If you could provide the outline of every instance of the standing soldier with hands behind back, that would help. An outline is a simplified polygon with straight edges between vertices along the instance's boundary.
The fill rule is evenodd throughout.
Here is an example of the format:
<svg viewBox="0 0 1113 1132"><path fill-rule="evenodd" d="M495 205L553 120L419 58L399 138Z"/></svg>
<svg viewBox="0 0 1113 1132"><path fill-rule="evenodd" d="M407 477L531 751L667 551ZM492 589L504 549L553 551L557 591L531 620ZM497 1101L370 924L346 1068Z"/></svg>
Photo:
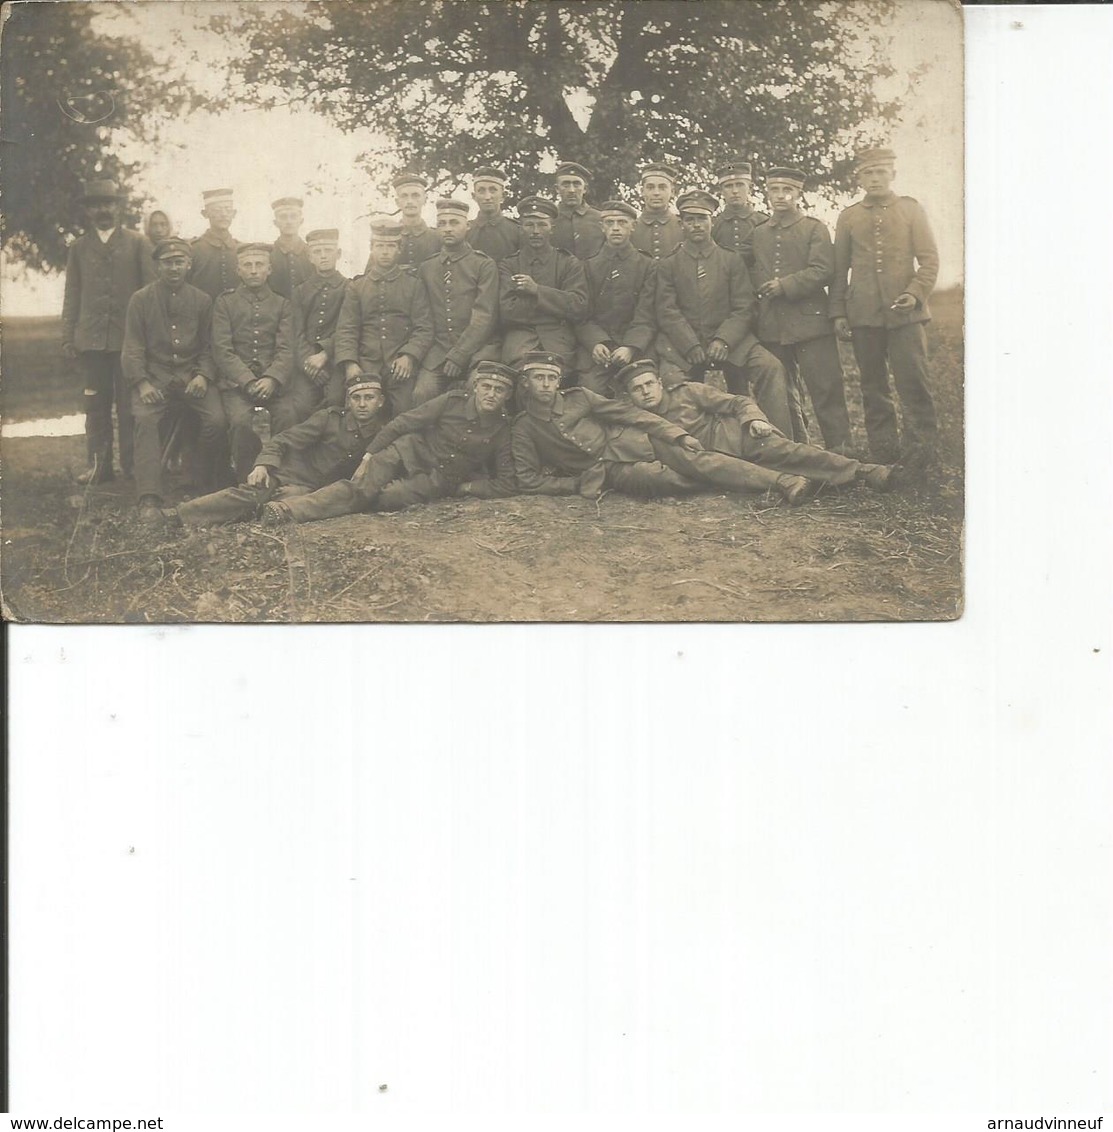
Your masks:
<svg viewBox="0 0 1113 1132"><path fill-rule="evenodd" d="M312 276L314 269L308 254L307 242L301 239L299 233L303 220L303 200L296 197L283 197L273 202L274 222L280 233L271 250L271 271L268 281L271 290L285 299L291 299L295 288Z"/></svg>
<svg viewBox="0 0 1113 1132"><path fill-rule="evenodd" d="M712 238L722 248L742 254L748 265L753 263L751 246L754 230L768 221L768 215L754 208L751 202L752 184L752 164L741 160L728 163L717 172L717 182L725 204L713 227Z"/></svg>
<svg viewBox="0 0 1113 1132"><path fill-rule="evenodd" d="M678 215L670 207L680 173L673 167L666 164L651 164L642 169L641 176L641 191L644 205L631 238L631 242L635 248L657 260L671 254L682 240L683 235Z"/></svg>
<svg viewBox="0 0 1113 1132"><path fill-rule="evenodd" d="M481 166L472 173L472 197L478 208L478 214L468 225L468 241L472 248L489 256L496 262L520 250L522 238L518 224L502 212L508 175L502 169L491 166Z"/></svg>
<svg viewBox="0 0 1113 1132"><path fill-rule="evenodd" d="M236 214L231 188L203 191L202 215L210 222L207 231L191 241L191 265L190 284L202 290L214 300L220 295L237 287L239 281L236 251L239 242L230 234L230 225Z"/></svg>
<svg viewBox="0 0 1113 1132"><path fill-rule="evenodd" d="M553 246L573 254L582 261L596 254L602 248L604 241L599 211L586 204L584 197L592 174L583 166L572 161L559 166L555 174L559 203L553 225L552 238Z"/></svg>

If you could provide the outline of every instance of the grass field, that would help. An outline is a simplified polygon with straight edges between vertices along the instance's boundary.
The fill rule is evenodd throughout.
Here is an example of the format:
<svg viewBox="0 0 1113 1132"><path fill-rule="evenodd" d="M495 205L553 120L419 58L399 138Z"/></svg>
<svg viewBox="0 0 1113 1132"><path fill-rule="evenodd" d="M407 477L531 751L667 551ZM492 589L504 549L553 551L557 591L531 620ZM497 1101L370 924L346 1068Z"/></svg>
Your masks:
<svg viewBox="0 0 1113 1132"><path fill-rule="evenodd" d="M962 296L958 291L934 296L929 338L933 387L941 422L942 479L928 489L878 496L861 489L826 493L796 510L760 498L708 495L677 501L642 502L608 493L602 500L520 497L494 502L453 499L394 515L359 515L279 531L249 523L188 533L150 531L137 523L129 484L83 491L73 478L84 466L84 438L4 439L0 444L3 535L0 575L7 618L32 621L813 621L950 619L961 612L963 413ZM6 421L61 416L80 408L80 383L60 358L56 319L10 320L4 323L0 409ZM851 354L843 353L856 443L865 448L860 396Z"/></svg>

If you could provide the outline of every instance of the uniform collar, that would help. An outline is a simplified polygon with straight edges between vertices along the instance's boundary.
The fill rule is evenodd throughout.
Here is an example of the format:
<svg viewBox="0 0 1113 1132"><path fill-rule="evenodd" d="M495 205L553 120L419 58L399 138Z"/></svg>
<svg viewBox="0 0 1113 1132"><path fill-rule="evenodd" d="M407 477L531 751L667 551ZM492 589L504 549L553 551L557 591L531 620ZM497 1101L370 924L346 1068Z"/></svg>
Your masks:
<svg viewBox="0 0 1113 1132"><path fill-rule="evenodd" d="M686 240L680 244L680 248L689 255L692 259L705 259L710 257L716 245L710 240L701 248L691 244Z"/></svg>
<svg viewBox="0 0 1113 1132"><path fill-rule="evenodd" d="M226 233L222 235L210 227L199 239L215 246L234 250L238 242L235 238Z"/></svg>
<svg viewBox="0 0 1113 1132"><path fill-rule="evenodd" d="M481 212L477 216L472 223L476 228L490 227L494 227L509 220L501 211L488 218L487 215Z"/></svg>
<svg viewBox="0 0 1113 1132"><path fill-rule="evenodd" d="M247 285L241 282L236 289L237 293L250 302L263 302L275 294L266 283L257 293L252 292L248 289Z"/></svg>
<svg viewBox="0 0 1113 1132"><path fill-rule="evenodd" d="M555 255L556 249L550 245L544 252L535 252L528 244L523 246L521 254L525 257L525 263L531 263L536 262L547 264Z"/></svg>
<svg viewBox="0 0 1113 1132"><path fill-rule="evenodd" d="M331 272L323 276L315 272L311 279L318 288L326 284L331 284L343 281L344 277L337 269L333 269Z"/></svg>
<svg viewBox="0 0 1113 1132"><path fill-rule="evenodd" d="M456 253L450 253L449 249L442 247L440 258L443 263L455 262L471 253L473 250L467 241L463 241L454 252Z"/></svg>
<svg viewBox="0 0 1113 1132"><path fill-rule="evenodd" d="M623 247L614 247L609 244L604 244L601 254L610 259L627 260L637 250L629 243Z"/></svg>
<svg viewBox="0 0 1113 1132"><path fill-rule="evenodd" d="M551 406L544 406L531 397L527 400L526 412L535 419L546 421L563 415L564 405L564 400L562 392L558 390Z"/></svg>
<svg viewBox="0 0 1113 1132"><path fill-rule="evenodd" d="M366 435L362 432L364 427L370 429L380 423L384 410L380 409L365 426L361 426L352 413L346 407L344 410L344 421L347 431L356 434L362 438Z"/></svg>
<svg viewBox="0 0 1113 1132"><path fill-rule="evenodd" d="M411 227L402 222L403 235L417 236L422 234L430 229L423 219L419 218L417 224Z"/></svg>
<svg viewBox="0 0 1113 1132"><path fill-rule="evenodd" d="M724 208L720 218L741 218L746 219L752 217L756 211L752 205L740 206L727 204Z"/></svg>
<svg viewBox="0 0 1113 1132"><path fill-rule="evenodd" d="M875 201L865 197L860 203L866 208L883 207L887 207L893 204L897 198L897 194L891 190L886 196Z"/></svg>
<svg viewBox="0 0 1113 1132"><path fill-rule="evenodd" d="M278 250L284 252L300 252L308 250L307 246L300 236L296 235L292 237L279 236L274 243L274 247Z"/></svg>
<svg viewBox="0 0 1113 1132"><path fill-rule="evenodd" d="M778 219L780 214L775 212L771 214L768 224L773 227L784 228L788 228L794 225L804 218L806 214L797 208L783 221Z"/></svg>
<svg viewBox="0 0 1113 1132"><path fill-rule="evenodd" d="M381 269L375 266L370 267L366 277L378 282L393 280L402 274L402 266L396 263L394 266L385 272Z"/></svg>
<svg viewBox="0 0 1113 1132"><path fill-rule="evenodd" d="M639 220L646 224L661 225L666 224L674 220L680 220L676 213L667 210L663 213L653 213L643 210L640 215Z"/></svg>
<svg viewBox="0 0 1113 1132"><path fill-rule="evenodd" d="M586 214L588 210L586 202L576 207L569 206L563 203L558 203L558 214L562 216L568 216L574 214L578 216L582 216Z"/></svg>

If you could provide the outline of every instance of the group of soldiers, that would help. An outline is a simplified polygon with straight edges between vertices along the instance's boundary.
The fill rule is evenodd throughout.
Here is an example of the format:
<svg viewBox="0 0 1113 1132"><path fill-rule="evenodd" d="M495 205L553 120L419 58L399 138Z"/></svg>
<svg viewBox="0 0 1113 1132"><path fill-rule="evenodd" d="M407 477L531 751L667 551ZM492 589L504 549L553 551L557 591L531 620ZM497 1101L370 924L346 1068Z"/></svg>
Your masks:
<svg viewBox="0 0 1113 1132"><path fill-rule="evenodd" d="M681 174L662 162L641 169L641 210L620 199L587 205L591 173L573 161L555 171L556 202L536 195L517 201L515 220L504 214L507 175L491 165L474 169L470 179L478 216L459 198L437 198L435 230L423 221L430 184L418 174L403 171L392 182L399 214L371 218L371 250L364 272L351 281L339 273L339 230L318 228L301 239L303 201L287 196L273 202L277 241L241 243L229 232L236 213L231 189L203 193L208 230L192 242L152 229L156 242L120 226L120 193L109 180L89 183L84 197L92 228L70 247L63 315L64 351L79 361L85 386L89 467L81 479L94 483L113 478L111 402L116 398L122 470L134 473L141 519L192 525L254 517L305 520L365 510L392 510L448 495L597 494L609 489L645 496L675 495L707 489L774 492L795 504L821 484L891 488L899 475L929 475L936 462L936 417L927 379L924 325L939 262L928 222L917 201L894 194L895 154L871 148L855 162L864 198L842 212L834 235L800 208L807 175L793 168L771 168L764 178L770 216L753 208L751 164L735 160L718 171L716 189L676 192ZM169 422L193 421L200 497L167 509L164 483ZM870 463L853 451L837 337L851 341L860 371ZM824 445L811 445L804 405L809 398ZM254 424L259 409L269 410L271 437L264 445ZM902 437L892 387L901 401Z"/></svg>

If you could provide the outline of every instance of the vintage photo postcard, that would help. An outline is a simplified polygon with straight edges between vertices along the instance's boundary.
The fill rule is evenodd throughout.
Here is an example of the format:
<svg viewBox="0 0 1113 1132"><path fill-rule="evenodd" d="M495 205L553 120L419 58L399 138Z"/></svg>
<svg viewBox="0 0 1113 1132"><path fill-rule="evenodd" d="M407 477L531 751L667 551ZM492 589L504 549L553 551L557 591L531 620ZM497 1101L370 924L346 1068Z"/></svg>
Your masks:
<svg viewBox="0 0 1113 1132"><path fill-rule="evenodd" d="M28 1L3 7L2 584L4 617L29 622L436 622L937 621L961 616L963 587L963 39L961 10L945 0L557 2L63 3Z"/></svg>

